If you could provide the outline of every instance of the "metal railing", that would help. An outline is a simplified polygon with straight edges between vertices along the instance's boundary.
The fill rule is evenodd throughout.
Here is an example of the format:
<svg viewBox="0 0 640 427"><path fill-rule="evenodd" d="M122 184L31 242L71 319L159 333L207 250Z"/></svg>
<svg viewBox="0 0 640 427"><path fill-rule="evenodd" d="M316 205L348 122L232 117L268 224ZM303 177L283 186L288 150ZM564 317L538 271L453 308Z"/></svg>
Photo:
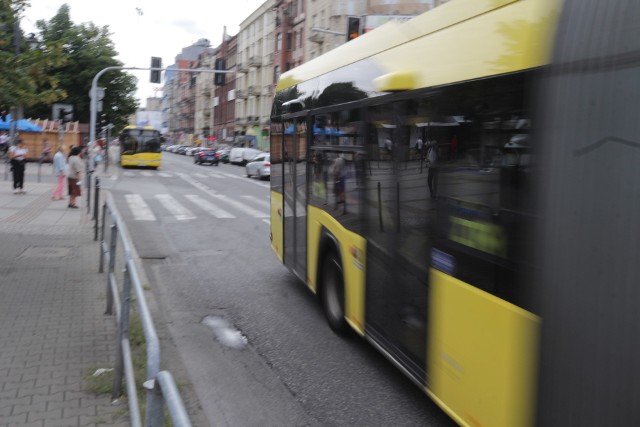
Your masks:
<svg viewBox="0 0 640 427"><path fill-rule="evenodd" d="M138 271L132 252L129 234L118 212L111 196L107 194L107 199L102 207L102 220L100 238L100 273L104 273L105 261L107 266L107 295L106 314L112 315L115 308L117 328L117 350L113 381L112 398L117 400L122 394L122 381L125 376L129 406L131 426L138 427L142 426L137 394L129 335L131 302L133 292L146 344L147 378L143 385L146 392L145 427L163 425L165 403L174 426L185 427L192 426L172 374L167 371L160 371L160 353L159 340L146 301L143 288L139 278ZM96 177L96 187L94 210L95 236L97 240L99 217L99 181ZM116 266L121 267L123 273L121 285L119 284ZM109 236L105 236L106 227L110 230ZM119 241L123 250L117 251Z"/></svg>

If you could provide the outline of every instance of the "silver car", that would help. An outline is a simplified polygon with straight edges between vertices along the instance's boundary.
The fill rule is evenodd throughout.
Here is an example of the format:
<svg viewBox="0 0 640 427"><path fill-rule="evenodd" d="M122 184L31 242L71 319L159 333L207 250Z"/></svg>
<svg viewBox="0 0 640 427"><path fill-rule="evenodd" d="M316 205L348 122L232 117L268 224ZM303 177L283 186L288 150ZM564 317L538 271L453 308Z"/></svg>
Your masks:
<svg viewBox="0 0 640 427"><path fill-rule="evenodd" d="M260 179L270 179L270 169L271 165L270 160L270 153L261 153L254 157L250 162L246 164L246 173L248 177L256 176Z"/></svg>

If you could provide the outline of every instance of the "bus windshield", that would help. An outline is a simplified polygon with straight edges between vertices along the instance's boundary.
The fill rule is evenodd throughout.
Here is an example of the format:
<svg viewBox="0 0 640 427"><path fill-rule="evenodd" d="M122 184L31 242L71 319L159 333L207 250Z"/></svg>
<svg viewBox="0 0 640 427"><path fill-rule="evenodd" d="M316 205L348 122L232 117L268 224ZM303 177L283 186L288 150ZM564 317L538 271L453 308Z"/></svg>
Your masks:
<svg viewBox="0 0 640 427"><path fill-rule="evenodd" d="M146 153L159 153L161 150L161 137L159 131L150 129L126 129L121 133L120 141L122 148L122 154L127 155L127 154Z"/></svg>

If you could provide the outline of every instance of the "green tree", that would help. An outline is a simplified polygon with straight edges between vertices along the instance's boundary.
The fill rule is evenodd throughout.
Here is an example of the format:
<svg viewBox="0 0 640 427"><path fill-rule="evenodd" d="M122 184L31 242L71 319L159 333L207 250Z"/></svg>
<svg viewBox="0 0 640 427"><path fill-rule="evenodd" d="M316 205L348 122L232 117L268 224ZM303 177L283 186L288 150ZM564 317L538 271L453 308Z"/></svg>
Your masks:
<svg viewBox="0 0 640 427"><path fill-rule="evenodd" d="M31 49L28 44L19 24L21 15L28 4L28 0L0 0L0 109L8 110L12 106L24 105L28 108L38 103L51 103L66 96L64 89L60 87L56 76L51 73L52 69L63 66L66 60L62 52L62 46L52 41L48 42L41 42L37 48Z"/></svg>
<svg viewBox="0 0 640 427"><path fill-rule="evenodd" d="M48 43L61 43L67 62L51 71L68 96L58 102L74 105L74 119L87 124L90 120L90 102L89 93L94 76L105 67L122 66L122 62L116 59L117 53L111 40L108 26L98 27L92 23L74 25L70 18L70 7L65 3L50 21L40 20L36 23L41 39ZM135 94L137 81L135 77L121 70L111 70L102 75L98 84L105 89L105 96L102 102L102 112L98 113L98 133L101 125L111 123L118 129L126 125L129 116L137 111L138 103ZM44 102L35 106L30 111L34 117L50 117L52 104Z"/></svg>

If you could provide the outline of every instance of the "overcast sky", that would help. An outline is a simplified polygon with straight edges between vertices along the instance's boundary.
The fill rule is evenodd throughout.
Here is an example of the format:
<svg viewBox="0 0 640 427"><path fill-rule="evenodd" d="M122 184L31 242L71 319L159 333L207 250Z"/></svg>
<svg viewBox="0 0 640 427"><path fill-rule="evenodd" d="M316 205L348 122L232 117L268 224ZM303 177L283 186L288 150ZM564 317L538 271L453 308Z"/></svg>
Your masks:
<svg viewBox="0 0 640 427"><path fill-rule="evenodd" d="M38 20L43 19L49 21L64 3L69 4L72 23L77 24L92 22L99 27L108 26L120 61L126 66L137 67L150 67L150 56L158 56L162 58L164 67L173 64L176 56L184 48L203 38L209 39L213 48L222 42L223 27L226 26L228 34L233 35L237 34L240 23L261 5L266 0L212 0L208 1L196 0L107 0L103 1L87 0L30 0L31 5L24 13L21 25L25 33L35 32L35 25ZM138 97L144 107L146 98L155 94L152 88L160 86L149 83L149 71L131 71L138 79Z"/></svg>

